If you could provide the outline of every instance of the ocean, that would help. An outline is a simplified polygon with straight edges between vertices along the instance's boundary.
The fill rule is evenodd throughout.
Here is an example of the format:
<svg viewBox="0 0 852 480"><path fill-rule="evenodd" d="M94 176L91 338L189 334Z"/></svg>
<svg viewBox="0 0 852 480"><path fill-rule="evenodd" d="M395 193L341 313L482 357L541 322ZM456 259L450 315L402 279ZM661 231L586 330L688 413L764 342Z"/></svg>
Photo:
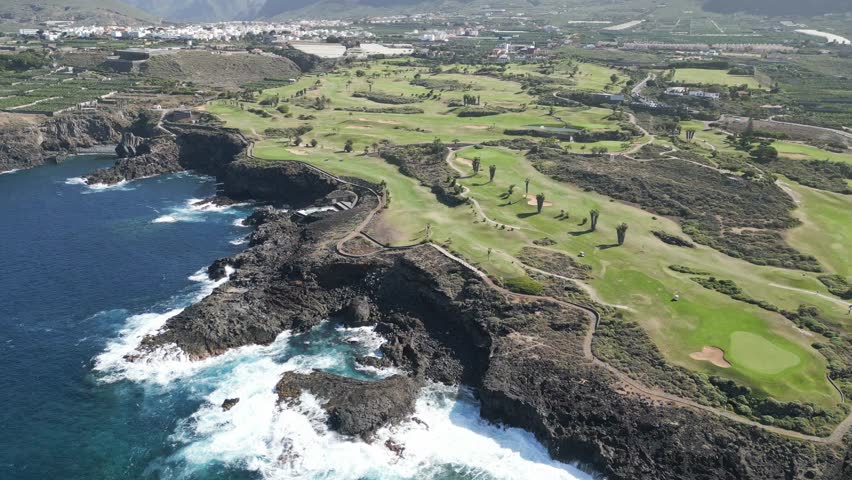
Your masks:
<svg viewBox="0 0 852 480"><path fill-rule="evenodd" d="M370 380L395 373L361 368L352 360L358 355L377 354L382 340L368 328L346 329L330 319L313 330L299 335L283 332L272 345L243 347L216 358L192 363L174 350L132 363L125 360L145 335L157 331L172 316L207 295L221 283L208 280L204 268L213 260L240 252L250 231L240 221L251 213L252 205L202 209L193 203L216 194L216 180L203 176L180 174L144 179L111 187L88 187L80 177L113 161L105 156L78 156L62 164L0 175L0 424L0 479L322 479L327 480L454 479L591 479L573 466L551 460L545 448L525 431L492 425L479 419L477 402L470 390L437 385L425 387L416 405L416 420L380 430L372 443L342 437L326 429L321 400L304 393L298 406L277 405L274 386L282 372L320 370ZM400 457L384 446L389 438L406 449ZM241 400L227 413L220 406L228 397Z"/></svg>

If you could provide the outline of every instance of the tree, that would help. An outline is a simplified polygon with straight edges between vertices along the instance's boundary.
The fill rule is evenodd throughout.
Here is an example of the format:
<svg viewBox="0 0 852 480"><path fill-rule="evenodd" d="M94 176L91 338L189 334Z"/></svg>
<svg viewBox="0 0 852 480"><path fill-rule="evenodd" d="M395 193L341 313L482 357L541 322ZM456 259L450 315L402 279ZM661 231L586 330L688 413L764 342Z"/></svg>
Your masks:
<svg viewBox="0 0 852 480"><path fill-rule="evenodd" d="M369 146L365 145L364 148L364 154L365 156L369 154L370 150Z"/></svg>
<svg viewBox="0 0 852 480"><path fill-rule="evenodd" d="M537 213L541 213L545 200L545 196L542 192L536 195L536 197Z"/></svg>
<svg viewBox="0 0 852 480"><path fill-rule="evenodd" d="M477 175L481 165L481 161L480 157L476 156L472 161L472 166L474 174L474 176Z"/></svg>
<svg viewBox="0 0 852 480"><path fill-rule="evenodd" d="M317 147L318 143L317 139L313 138L310 142L311 147Z"/></svg>
<svg viewBox="0 0 852 480"><path fill-rule="evenodd" d="M530 178L528 177L526 178L525 179L525 195L528 195L529 193L529 188Z"/></svg>
<svg viewBox="0 0 852 480"><path fill-rule="evenodd" d="M757 147L750 152L751 158L760 163L768 163L777 159L778 157L778 151L767 142L761 142L758 147Z"/></svg>
<svg viewBox="0 0 852 480"><path fill-rule="evenodd" d="M294 145L297 146L301 145L302 141L302 137L298 136L296 136L293 141L294 141Z"/></svg>
<svg viewBox="0 0 852 480"><path fill-rule="evenodd" d="M686 137L687 141L691 142L693 139L696 133L696 130L691 128L690 128L686 130Z"/></svg>
<svg viewBox="0 0 852 480"><path fill-rule="evenodd" d="M614 85L618 82L618 78L619 78L617 74L613 73L610 77L610 80L613 85Z"/></svg>
<svg viewBox="0 0 852 480"><path fill-rule="evenodd" d="M353 150L354 144L353 140L349 139L350 140L347 140L344 146L344 151L348 153L351 153Z"/></svg>
<svg viewBox="0 0 852 480"><path fill-rule="evenodd" d="M511 184L508 188L507 193L509 198L510 197L513 195L513 194L516 187L515 184Z"/></svg>
<svg viewBox="0 0 852 480"><path fill-rule="evenodd" d="M490 165L489 166L489 182L492 183L496 172L496 165L492 165L494 164Z"/></svg>
<svg viewBox="0 0 852 480"><path fill-rule="evenodd" d="M589 213L589 217L591 222L590 229L591 231L595 231L597 226L599 215L599 211L596 209L591 209Z"/></svg>
<svg viewBox="0 0 852 480"><path fill-rule="evenodd" d="M628 230L628 225L625 223L621 223L616 227L618 243L620 246L624 244L627 228Z"/></svg>

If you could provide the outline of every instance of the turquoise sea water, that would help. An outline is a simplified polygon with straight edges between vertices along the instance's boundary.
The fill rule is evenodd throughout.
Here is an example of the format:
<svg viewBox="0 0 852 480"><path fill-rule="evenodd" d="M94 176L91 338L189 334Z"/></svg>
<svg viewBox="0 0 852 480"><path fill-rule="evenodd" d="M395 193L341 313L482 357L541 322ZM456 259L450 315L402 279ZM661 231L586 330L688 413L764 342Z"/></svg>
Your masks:
<svg viewBox="0 0 852 480"><path fill-rule="evenodd" d="M299 406L278 406L273 388L283 371L319 369L369 380L394 373L359 369L353 357L376 352L382 340L368 329L344 329L331 320L305 335L282 334L272 345L246 347L204 362L188 362L176 351L162 351L142 362L127 363L123 355L133 352L141 337L159 329L167 319L216 288L202 271L212 260L239 252L249 231L238 222L251 212L248 205L224 209L201 209L191 203L215 194L216 184L211 178L183 174L147 179L109 188L89 188L78 177L112 162L104 157L76 157L63 164L0 175L0 441L0 479L278 479L459 479L586 478L585 474L550 459L544 448L525 431L495 427L478 419L478 406L469 391L440 386L428 387L418 401L416 416L428 426L412 421L381 431L371 444L339 437L325 429L320 400L305 394ZM406 449L400 458L383 445L389 438ZM219 407L223 400L236 397L241 401L227 413Z"/></svg>

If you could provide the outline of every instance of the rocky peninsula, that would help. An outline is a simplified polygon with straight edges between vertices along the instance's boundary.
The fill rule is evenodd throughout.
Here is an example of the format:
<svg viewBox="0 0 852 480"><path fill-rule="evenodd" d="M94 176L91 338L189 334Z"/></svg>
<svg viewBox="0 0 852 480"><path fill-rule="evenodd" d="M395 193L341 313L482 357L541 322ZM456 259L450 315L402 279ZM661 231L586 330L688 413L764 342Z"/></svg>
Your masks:
<svg viewBox="0 0 852 480"><path fill-rule="evenodd" d="M235 270L227 281L207 297L170 319L163 330L144 339L138 355L156 355L160 349L177 347L192 360L208 358L247 344L270 344L283 331L303 332L331 318L353 325L371 325L385 340L382 358L363 359L364 363L397 368L402 374L374 382L358 381L325 373L286 373L275 388L280 402L296 402L305 391L325 400L330 429L369 440L375 429L410 416L419 389L429 382L470 386L478 392L484 419L528 430L544 443L555 458L587 465L611 479L852 479L852 450L847 447L791 439L707 413L648 400L632 392L605 368L583 356L584 340L594 319L583 310L540 299L513 297L491 287L483 278L429 244L363 256L341 254L338 245L382 206L378 186L351 179L349 184L299 162L263 162L247 156L248 141L237 131L215 128L169 125L171 135L137 138L115 131L123 156L113 168L94 173L88 182L109 183L187 169L215 176L223 183L221 194L233 199L251 199L271 205L259 209L245 222L255 227L245 251L210 265L210 277L223 278L227 265ZM359 201L349 210L320 212L301 220L274 206L330 204L342 188L356 192Z"/></svg>

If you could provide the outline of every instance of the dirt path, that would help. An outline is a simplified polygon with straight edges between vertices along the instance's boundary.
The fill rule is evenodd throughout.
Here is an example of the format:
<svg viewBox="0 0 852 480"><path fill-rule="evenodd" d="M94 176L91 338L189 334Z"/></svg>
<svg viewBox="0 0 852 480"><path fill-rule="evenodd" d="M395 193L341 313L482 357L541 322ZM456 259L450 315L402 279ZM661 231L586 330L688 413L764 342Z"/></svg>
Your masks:
<svg viewBox="0 0 852 480"><path fill-rule="evenodd" d="M798 292L811 295L817 296L823 299L831 301L843 307L845 309L850 307L850 303L844 301L840 299L817 292L799 288L782 285L773 283L769 283L768 285L774 287Z"/></svg>
<svg viewBox="0 0 852 480"><path fill-rule="evenodd" d="M589 326L583 341L583 354L586 360L607 370L632 392L656 402L690 408L723 417L741 424L747 425L790 438L824 444L842 444L843 438L852 426L852 413L835 428L828 437L820 437L783 429L758 423L726 410L701 404L692 400L668 393L660 389L647 386L595 356L592 347L594 336L601 318L600 314L593 308L580 304L564 301L548 296L529 295L512 292L494 283L488 275L465 260L453 254L441 246L430 243L405 248L432 247L446 257L458 263L479 277L485 284L508 298L530 301L541 301L553 303L567 308L582 310L589 319ZM347 254L342 244L361 234L384 205L384 197L371 189L367 189L379 198L379 203L355 229L337 242L336 249L339 254L349 257L361 257L380 253L390 250L386 248L381 250L363 255ZM363 186L353 184L310 164L292 159L323 175L342 183L364 188Z"/></svg>

